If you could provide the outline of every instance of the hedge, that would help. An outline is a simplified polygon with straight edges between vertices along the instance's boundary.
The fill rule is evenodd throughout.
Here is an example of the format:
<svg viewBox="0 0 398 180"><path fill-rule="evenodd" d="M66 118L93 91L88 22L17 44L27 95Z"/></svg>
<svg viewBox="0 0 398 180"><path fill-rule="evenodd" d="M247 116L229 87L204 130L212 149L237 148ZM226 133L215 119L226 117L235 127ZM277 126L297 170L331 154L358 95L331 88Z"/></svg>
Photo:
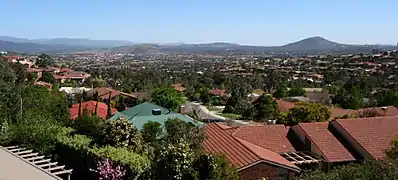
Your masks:
<svg viewBox="0 0 398 180"><path fill-rule="evenodd" d="M97 159L108 159L117 164L123 166L126 170L126 179L136 179L150 167L150 160L144 155L138 154L126 148L114 147L111 146L99 147L95 144L93 144L93 140L87 136L78 134L72 135L74 129L68 128L62 128L56 139L56 146L54 154L59 162L65 165L73 170L71 178L76 179L93 180L98 178L95 172Z"/></svg>

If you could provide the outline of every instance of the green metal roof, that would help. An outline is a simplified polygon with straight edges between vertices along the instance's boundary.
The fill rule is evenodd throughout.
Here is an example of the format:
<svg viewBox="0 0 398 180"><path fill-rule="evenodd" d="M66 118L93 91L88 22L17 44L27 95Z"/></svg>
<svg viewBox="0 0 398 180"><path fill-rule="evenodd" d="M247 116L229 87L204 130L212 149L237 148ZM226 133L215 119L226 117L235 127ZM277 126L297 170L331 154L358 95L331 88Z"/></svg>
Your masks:
<svg viewBox="0 0 398 180"><path fill-rule="evenodd" d="M129 121L135 125L137 129L142 129L143 125L149 121L158 122L163 125L166 120L171 119L177 118L183 121L188 123L192 123L198 126L202 126L204 124L203 123L195 121L189 117L169 110L163 107L154 104L149 102L145 102L121 112L118 112L109 119L110 120L115 120L121 117L128 119ZM160 109L161 113L160 115L153 115L152 112L153 109Z"/></svg>
<svg viewBox="0 0 398 180"><path fill-rule="evenodd" d="M125 117L129 117L146 116L152 116L152 110L154 109L158 109L161 111L161 115L170 114L176 114L176 112L170 111L166 108L159 106L150 102L147 102L140 104L128 109L121 112L118 112L124 115ZM113 120L114 118L112 117L111 119Z"/></svg>
<svg viewBox="0 0 398 180"><path fill-rule="evenodd" d="M184 115L180 114L169 114L165 115L147 116L142 116L134 117L133 119L129 120L137 129L142 129L144 124L150 121L159 123L163 126L166 120L167 121L169 119L174 119L176 118L182 120L187 123L192 123L197 126L202 126L203 124L203 123L195 121L192 119Z"/></svg>

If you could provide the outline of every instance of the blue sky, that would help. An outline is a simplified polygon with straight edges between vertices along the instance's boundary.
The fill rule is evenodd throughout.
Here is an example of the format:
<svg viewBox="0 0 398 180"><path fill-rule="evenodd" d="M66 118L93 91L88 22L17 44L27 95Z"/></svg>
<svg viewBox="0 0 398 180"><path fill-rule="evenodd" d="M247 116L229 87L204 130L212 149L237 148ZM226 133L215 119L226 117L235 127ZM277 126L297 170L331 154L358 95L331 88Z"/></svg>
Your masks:
<svg viewBox="0 0 398 180"><path fill-rule="evenodd" d="M398 40L398 0L380 0L376 1L366 0L213 0L105 0L1 0L0 20L3 24L0 30L0 35L30 38L74 37L96 39L129 40L136 42L174 43L179 42L192 43L215 42L229 42L256 45L280 45L313 36L321 36L327 39L343 43L372 44L376 43L387 44L396 44Z"/></svg>

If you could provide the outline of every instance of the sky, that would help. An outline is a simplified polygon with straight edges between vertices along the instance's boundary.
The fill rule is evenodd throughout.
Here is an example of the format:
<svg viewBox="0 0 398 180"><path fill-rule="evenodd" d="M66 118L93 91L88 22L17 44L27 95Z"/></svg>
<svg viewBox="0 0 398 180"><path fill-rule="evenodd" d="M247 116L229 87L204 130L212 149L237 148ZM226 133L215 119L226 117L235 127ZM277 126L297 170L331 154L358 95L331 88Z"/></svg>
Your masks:
<svg viewBox="0 0 398 180"><path fill-rule="evenodd" d="M128 40L140 43L193 43L226 42L250 45L281 45L314 36L320 36L339 43L362 44L396 44L398 40L398 0L249 0L93 0L1 0L0 20L2 24L0 30L0 36L11 36L25 38L54 38L59 37L82 38L105 40Z"/></svg>

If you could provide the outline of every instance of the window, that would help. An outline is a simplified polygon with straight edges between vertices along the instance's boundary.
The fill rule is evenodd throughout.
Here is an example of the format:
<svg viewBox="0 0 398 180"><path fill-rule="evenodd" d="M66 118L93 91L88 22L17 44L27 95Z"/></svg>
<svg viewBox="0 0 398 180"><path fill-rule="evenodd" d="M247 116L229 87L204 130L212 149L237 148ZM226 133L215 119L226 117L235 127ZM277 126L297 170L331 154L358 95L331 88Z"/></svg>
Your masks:
<svg viewBox="0 0 398 180"><path fill-rule="evenodd" d="M282 168L278 168L277 171L277 180L289 180L289 173L287 169Z"/></svg>

